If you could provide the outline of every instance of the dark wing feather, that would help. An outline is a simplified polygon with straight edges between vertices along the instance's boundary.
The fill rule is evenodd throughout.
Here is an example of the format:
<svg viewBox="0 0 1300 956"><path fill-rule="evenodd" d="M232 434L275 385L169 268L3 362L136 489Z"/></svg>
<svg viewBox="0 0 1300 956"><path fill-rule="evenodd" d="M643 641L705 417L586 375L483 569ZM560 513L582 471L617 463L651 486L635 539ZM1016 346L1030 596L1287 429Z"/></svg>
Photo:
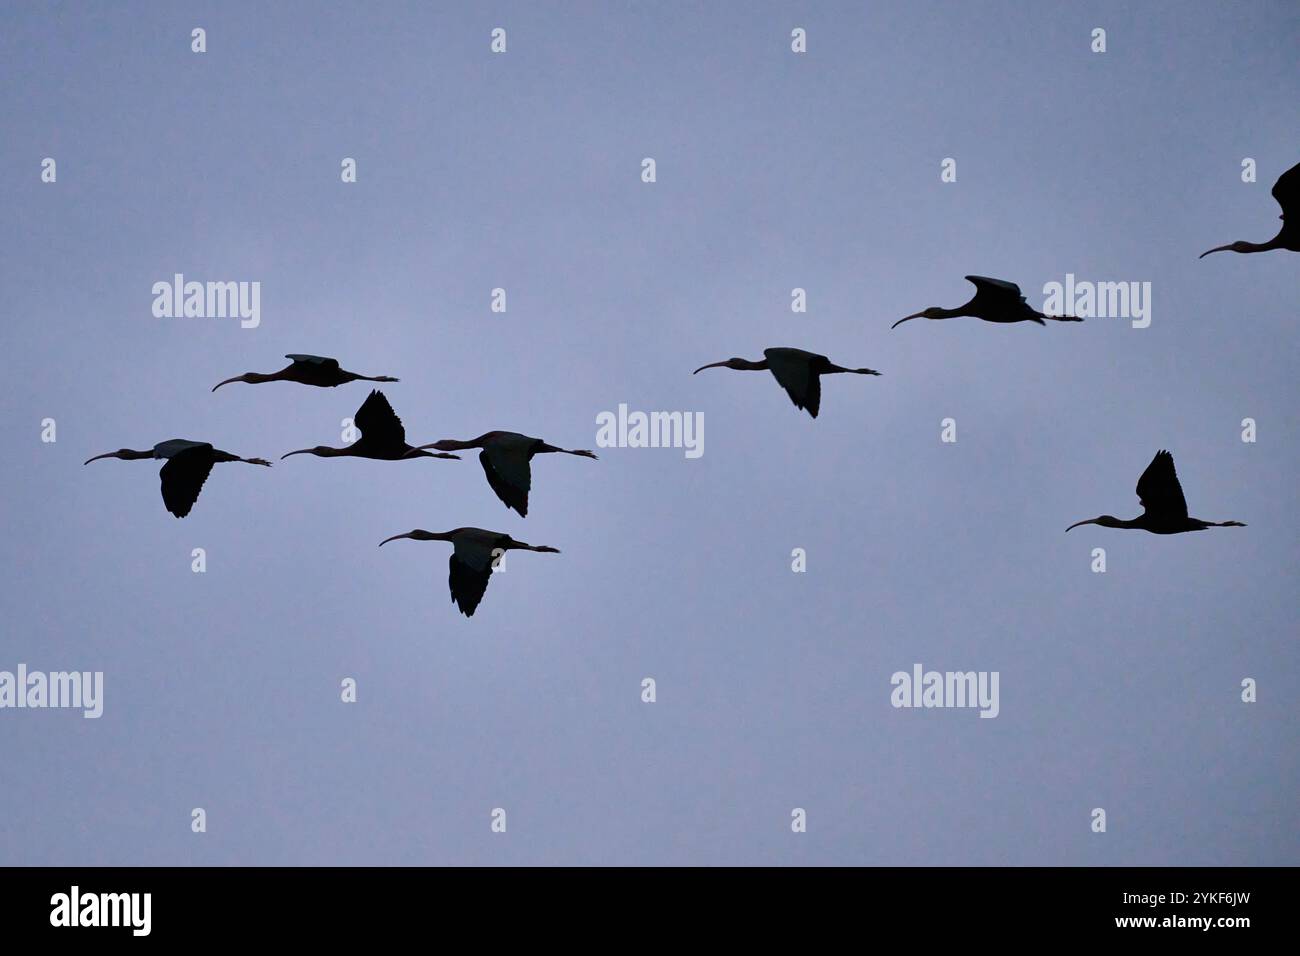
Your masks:
<svg viewBox="0 0 1300 956"><path fill-rule="evenodd" d="M1017 284L1003 280L988 277L969 275L964 277L975 286L978 292L986 292L1004 299L1008 298L1012 300L1025 298Z"/></svg>
<svg viewBox="0 0 1300 956"><path fill-rule="evenodd" d="M321 366L326 368L339 369L339 364L337 359L306 354L286 354L285 357L299 364L305 364Z"/></svg>
<svg viewBox="0 0 1300 956"><path fill-rule="evenodd" d="M1281 175L1272 189L1271 193L1283 210L1283 219L1289 212L1293 218L1300 218L1300 162Z"/></svg>
<svg viewBox="0 0 1300 956"><path fill-rule="evenodd" d="M354 416L354 423L369 443L402 445L406 442L404 427L383 393L377 390L373 390Z"/></svg>
<svg viewBox="0 0 1300 956"><path fill-rule="evenodd" d="M1172 456L1167 450L1160 450L1155 456L1138 481L1136 490L1145 511L1153 516L1183 519L1188 518L1188 509L1176 472Z"/></svg>
<svg viewBox="0 0 1300 956"><path fill-rule="evenodd" d="M820 377L813 369L811 363L816 357L828 361L822 356L810 356L806 358L790 352L794 350L766 349L765 353L770 371L798 409L805 409L815 419L819 412L821 394Z"/></svg>
<svg viewBox="0 0 1300 956"><path fill-rule="evenodd" d="M214 453L211 445L201 445L181 452L170 458L160 470L161 491L166 509L178 518L183 518L189 514L214 464Z"/></svg>
<svg viewBox="0 0 1300 956"><path fill-rule="evenodd" d="M974 314L988 318L993 321L1010 321L1033 320L1040 318L1041 314L1029 305L1019 286L1008 281L978 276L965 276L975 286L977 291L975 296L968 305L970 311Z"/></svg>
<svg viewBox="0 0 1300 956"><path fill-rule="evenodd" d="M462 613L468 617L472 616L484 596L492 570L490 564L481 569L477 569L464 562L453 553L449 560L449 586L452 599Z"/></svg>
<svg viewBox="0 0 1300 956"><path fill-rule="evenodd" d="M492 457L488 450L483 450L478 457L491 488L502 502L509 508L513 508L523 517L527 517L528 500L530 485L530 475L525 473L522 487L500 475L493 466ZM528 468L527 462L523 467Z"/></svg>

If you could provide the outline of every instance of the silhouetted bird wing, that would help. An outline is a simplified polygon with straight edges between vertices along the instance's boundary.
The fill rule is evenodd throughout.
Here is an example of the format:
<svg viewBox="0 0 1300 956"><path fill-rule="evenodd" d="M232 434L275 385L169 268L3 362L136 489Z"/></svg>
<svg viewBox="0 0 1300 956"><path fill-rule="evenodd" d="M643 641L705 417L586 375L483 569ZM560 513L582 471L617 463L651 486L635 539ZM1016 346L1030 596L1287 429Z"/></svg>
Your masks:
<svg viewBox="0 0 1300 956"><path fill-rule="evenodd" d="M966 275L965 279L975 285L977 292L986 292L999 298L1013 300L1024 300L1020 287L1016 284L1005 280L973 275Z"/></svg>
<svg viewBox="0 0 1300 956"><path fill-rule="evenodd" d="M354 416L354 423L370 445L387 444L404 445L406 441L404 427L385 396L379 390L373 390Z"/></svg>
<svg viewBox="0 0 1300 956"><path fill-rule="evenodd" d="M1188 511L1183 492L1177 476L1172 456L1167 450L1160 450L1155 456L1138 481L1136 492L1147 514L1158 517L1187 519Z"/></svg>
<svg viewBox="0 0 1300 956"><path fill-rule="evenodd" d="M786 392L797 408L807 410L812 417L816 418L819 411L821 393L819 376L813 372L810 361L802 357L790 354L784 349L765 349L764 354L768 361L769 370Z"/></svg>
<svg viewBox="0 0 1300 956"><path fill-rule="evenodd" d="M306 354L286 354L285 357L296 363L305 364L318 365L335 369L340 368L337 359Z"/></svg>
<svg viewBox="0 0 1300 956"><path fill-rule="evenodd" d="M1028 304L1019 286L1014 283L993 278L969 275L964 277L976 287L976 295L969 304L970 311L978 315L995 315L1007 318L1023 317L1028 318L1037 318L1040 314Z"/></svg>
<svg viewBox="0 0 1300 956"><path fill-rule="evenodd" d="M161 491L166 509L178 518L183 518L189 514L214 464L214 453L211 445L199 445L184 450L170 457L160 470Z"/></svg>
<svg viewBox="0 0 1300 956"><path fill-rule="evenodd" d="M170 459L181 452L195 448L212 448L211 443L199 442L183 439L171 439L154 445L154 457Z"/></svg>
<svg viewBox="0 0 1300 956"><path fill-rule="evenodd" d="M528 498L531 485L531 469L527 455L513 450L503 450L496 448L488 448L480 452L479 459L490 486L501 501L525 518L527 514Z"/></svg>
<svg viewBox="0 0 1300 956"><path fill-rule="evenodd" d="M1287 215L1291 214L1292 220L1300 218L1300 162L1281 175L1273 187L1271 193L1282 209L1282 218L1287 220Z"/></svg>
<svg viewBox="0 0 1300 956"><path fill-rule="evenodd" d="M458 537L454 544L454 552L449 560L449 586L452 599L462 613L468 617L472 616L484 596L492 571L492 548L480 541L468 541Z"/></svg>

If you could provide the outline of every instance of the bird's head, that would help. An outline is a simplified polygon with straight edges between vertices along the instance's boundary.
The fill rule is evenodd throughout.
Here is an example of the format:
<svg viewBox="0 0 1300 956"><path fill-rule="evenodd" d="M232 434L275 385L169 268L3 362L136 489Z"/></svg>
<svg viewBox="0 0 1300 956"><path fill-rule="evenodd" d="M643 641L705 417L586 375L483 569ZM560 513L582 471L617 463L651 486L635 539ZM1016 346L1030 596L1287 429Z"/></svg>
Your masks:
<svg viewBox="0 0 1300 956"><path fill-rule="evenodd" d="M421 529L415 529L407 533L392 536L380 542L380 547L389 542L400 539L410 539L420 541L445 540L445 535L437 534Z"/></svg>
<svg viewBox="0 0 1300 956"><path fill-rule="evenodd" d="M940 307L929 307L919 312L914 313L899 320L892 325L891 329L896 327L906 321L917 318L934 319L939 319L947 317L944 309Z"/></svg>
<svg viewBox="0 0 1300 956"><path fill-rule="evenodd" d="M720 367L724 367L732 369L743 370L751 369L754 363L739 357L733 357L728 360L709 364L696 369L692 374L698 374L698 372L709 368Z"/></svg>
<svg viewBox="0 0 1300 956"><path fill-rule="evenodd" d="M310 454L322 457L331 457L338 456L343 453L344 449L338 449L327 446L315 446L311 448L293 451L282 455L282 460L293 455L304 454Z"/></svg>
<svg viewBox="0 0 1300 956"><path fill-rule="evenodd" d="M232 382L243 382L249 385L263 385L269 382L274 382L279 380L279 373L272 375L268 375L264 372L246 372L242 375L237 375L233 378L229 378L212 386L214 392L223 385L228 385Z"/></svg>
<svg viewBox="0 0 1300 956"><path fill-rule="evenodd" d="M1078 526L1089 524L1094 524L1108 528L1119 528L1124 527L1123 523L1118 519L1113 516L1107 515L1103 515L1096 518L1080 521L1073 524L1066 529L1067 532Z"/></svg>
<svg viewBox="0 0 1300 956"><path fill-rule="evenodd" d="M102 459L111 458L126 460L133 460L148 457L152 457L152 451L146 452L141 452L123 448L116 451L97 455L87 460L82 464L88 464L93 461Z"/></svg>
<svg viewBox="0 0 1300 956"><path fill-rule="evenodd" d="M1256 244L1245 241L1235 241L1235 242L1210 249L1200 255L1198 258L1203 258L1212 253L1223 251L1230 251L1238 253L1244 253L1253 251Z"/></svg>

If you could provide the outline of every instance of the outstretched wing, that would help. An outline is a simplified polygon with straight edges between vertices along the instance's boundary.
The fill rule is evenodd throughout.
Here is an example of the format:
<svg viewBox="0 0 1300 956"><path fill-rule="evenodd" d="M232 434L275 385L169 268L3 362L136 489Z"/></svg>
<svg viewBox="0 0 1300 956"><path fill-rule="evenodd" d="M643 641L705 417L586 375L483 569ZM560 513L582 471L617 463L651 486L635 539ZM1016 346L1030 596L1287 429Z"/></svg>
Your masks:
<svg viewBox="0 0 1300 956"><path fill-rule="evenodd" d="M174 455L164 464L160 471L161 493L167 510L178 518L184 518L189 514L214 464L213 447L205 444L189 448Z"/></svg>
<svg viewBox="0 0 1300 956"><path fill-rule="evenodd" d="M1160 450L1138 480L1136 491L1146 513L1159 517L1185 519L1189 516L1183 492L1177 476L1172 456L1167 450Z"/></svg>
<svg viewBox="0 0 1300 956"><path fill-rule="evenodd" d="M285 357L296 363L315 365L336 369L340 367L337 359L306 354L286 354Z"/></svg>
<svg viewBox="0 0 1300 956"><path fill-rule="evenodd" d="M354 424L370 442L377 443L403 445L406 441L404 427L383 393L377 390L373 390L354 416Z"/></svg>
<svg viewBox="0 0 1300 956"><path fill-rule="evenodd" d="M1281 175L1270 192L1283 210L1281 218L1285 220L1290 212L1293 221L1300 217L1300 162Z"/></svg>
<svg viewBox="0 0 1300 956"><path fill-rule="evenodd" d="M812 369L812 359L818 356L792 354L789 350L774 348L763 351L770 371L798 409L805 409L814 419L818 415L821 395L820 378Z"/></svg>
<svg viewBox="0 0 1300 956"><path fill-rule="evenodd" d="M527 516L528 498L531 485L531 469L527 454L514 450L502 450L498 448L489 448L480 452L479 459L492 490L507 507L515 510L523 517Z"/></svg>
<svg viewBox="0 0 1300 956"><path fill-rule="evenodd" d="M1028 304L1020 288L1017 284L1003 280L979 276L965 276L976 288L976 295L969 305L971 311L984 317L990 317L994 321L1006 321L1035 320L1040 317L1040 313Z"/></svg>

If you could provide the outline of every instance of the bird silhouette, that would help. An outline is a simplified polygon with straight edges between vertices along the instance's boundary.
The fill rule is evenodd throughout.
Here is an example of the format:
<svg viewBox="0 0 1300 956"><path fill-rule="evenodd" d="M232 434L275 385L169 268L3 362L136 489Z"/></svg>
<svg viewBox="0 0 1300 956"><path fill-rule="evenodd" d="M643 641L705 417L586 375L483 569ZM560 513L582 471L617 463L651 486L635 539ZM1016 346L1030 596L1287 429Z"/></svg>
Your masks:
<svg viewBox="0 0 1300 956"><path fill-rule="evenodd" d="M1077 522L1068 527L1066 531L1082 525L1095 524L1108 528L1144 530L1156 534L1171 534L1204 530L1211 527L1245 527L1238 521L1212 522L1190 517L1171 453L1162 449L1156 455L1138 480L1136 491L1144 510L1143 514L1133 519L1119 519L1109 515Z"/></svg>
<svg viewBox="0 0 1300 956"><path fill-rule="evenodd" d="M1254 243L1246 241L1238 241L1208 250L1197 258L1221 251L1232 251L1238 253L1254 253L1280 249L1300 253L1300 162L1282 174L1270 192L1281 208L1282 227L1274 238L1264 243Z"/></svg>
<svg viewBox="0 0 1300 956"><path fill-rule="evenodd" d="M409 457L425 457L449 459L460 459L457 455L424 451L415 448L406 442L404 426L381 391L373 390L353 417L354 426L362 433L351 445L341 448L318 446L286 453L281 459L298 454L310 454L322 457L358 457L394 461Z"/></svg>
<svg viewBox="0 0 1300 956"><path fill-rule="evenodd" d="M209 443L178 439L172 439L157 444L150 450L122 449L90 458L84 464L107 458L127 460L154 459L167 461L160 470L161 493L166 510L178 518L184 518L189 514L214 464L220 462L241 462L270 467L271 462L258 458L243 458L215 448Z"/></svg>
<svg viewBox="0 0 1300 956"><path fill-rule="evenodd" d="M482 449L479 459L490 486L497 496L507 507L515 510L523 517L527 517L529 492L531 484L531 460L536 454L560 453L596 459L596 454L586 450L567 450L550 445L540 439L508 431L491 431L473 439L467 440L444 439L434 443L418 446L417 450L432 449L447 452L477 448Z"/></svg>
<svg viewBox="0 0 1300 956"><path fill-rule="evenodd" d="M292 364L274 373L249 372L220 382L212 388L213 393L223 385L235 382L258 384L277 381L286 381L319 387L332 387L358 380L381 382L398 382L397 378L386 376L367 376L341 369L337 359L304 354L286 354Z"/></svg>
<svg viewBox="0 0 1300 956"><path fill-rule="evenodd" d="M798 409L806 410L814 419L818 416L821 397L820 375L846 373L880 376L881 372L867 368L850 369L833 364L826 356L795 348L775 347L764 349L764 360L754 361L734 357L728 360L709 364L696 369L693 375L707 368L722 367L738 370L769 370Z"/></svg>
<svg viewBox="0 0 1300 956"><path fill-rule="evenodd" d="M966 316L978 318L985 321L1005 324L1028 321L1044 326L1047 320L1066 322L1082 322L1082 318L1071 316L1051 316L1037 311L1029 306L1018 285L1002 280L980 276L968 275L966 279L976 287L976 294L964 305L951 309L931 307L900 319L892 325L891 329L911 319L922 318L935 320Z"/></svg>
<svg viewBox="0 0 1300 956"><path fill-rule="evenodd" d="M438 533L417 529L404 534L395 535L380 542L380 547L391 541L408 538L419 541L450 541L454 549L449 561L449 586L452 600L466 617L472 617L484 595L491 574L507 550L524 550L548 553L559 553L558 549L547 546L536 546L515 540L508 534L469 527Z"/></svg>

